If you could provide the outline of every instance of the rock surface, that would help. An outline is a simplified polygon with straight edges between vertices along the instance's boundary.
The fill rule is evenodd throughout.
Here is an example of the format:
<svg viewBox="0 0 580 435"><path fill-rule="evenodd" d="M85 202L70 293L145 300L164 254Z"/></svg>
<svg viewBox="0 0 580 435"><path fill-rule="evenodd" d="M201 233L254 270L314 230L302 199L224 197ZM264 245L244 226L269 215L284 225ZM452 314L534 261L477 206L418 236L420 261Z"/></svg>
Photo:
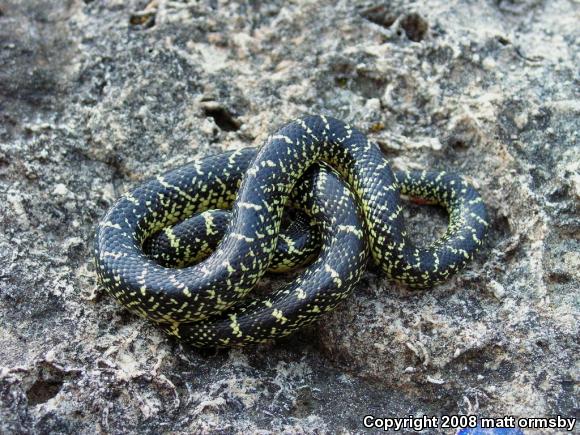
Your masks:
<svg viewBox="0 0 580 435"><path fill-rule="evenodd" d="M579 4L574 0L414 1L285 1L257 2L141 0L82 1L0 0L0 432L48 433L139 432L303 433L360 432L364 415L386 416L468 414L491 417L572 416L578 405L578 359L580 154L578 144L580 111ZM98 288L90 250L95 224L118 195L139 181L201 155L259 143L279 125L306 112L330 114L356 125L381 145L396 167L448 169L464 173L478 186L488 205L493 223L487 246L465 272L428 292L410 292L369 271L352 298L320 324L279 343L242 350L200 351L182 346L148 323L131 316ZM433 207L408 206L407 218L418 243L427 243L445 227L445 214Z"/></svg>

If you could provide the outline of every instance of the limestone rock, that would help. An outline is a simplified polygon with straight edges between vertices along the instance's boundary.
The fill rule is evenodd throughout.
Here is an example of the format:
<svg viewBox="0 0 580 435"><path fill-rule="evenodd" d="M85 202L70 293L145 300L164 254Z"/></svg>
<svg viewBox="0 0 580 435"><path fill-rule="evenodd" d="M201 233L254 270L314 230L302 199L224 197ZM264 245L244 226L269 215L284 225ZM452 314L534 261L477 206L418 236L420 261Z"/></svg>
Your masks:
<svg viewBox="0 0 580 435"><path fill-rule="evenodd" d="M481 416L572 416L578 400L579 179L578 8L574 1L556 0L464 2L459 0L377 1L277 1L259 2L145 0L115 1L0 0L0 433L72 433L113 432L328 433L362 431L362 417L476 413ZM197 351L169 339L153 326L130 315L98 288L91 256L95 223L122 192L144 179L201 155L258 144L276 127L306 112L330 114L356 125L379 143L396 167L435 168L462 172L480 188L493 220L488 244L466 271L430 291L411 292L369 271L354 296L318 325L275 344L242 350ZM419 243L428 244L445 227L445 214L436 208L409 206L406 210L410 231Z"/></svg>

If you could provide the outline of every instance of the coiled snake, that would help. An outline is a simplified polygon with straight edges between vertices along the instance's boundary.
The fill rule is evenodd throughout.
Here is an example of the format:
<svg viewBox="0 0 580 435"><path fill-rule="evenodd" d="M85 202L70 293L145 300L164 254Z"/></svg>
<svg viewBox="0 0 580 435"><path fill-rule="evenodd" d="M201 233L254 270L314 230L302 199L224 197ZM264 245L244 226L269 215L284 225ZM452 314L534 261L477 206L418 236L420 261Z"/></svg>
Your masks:
<svg viewBox="0 0 580 435"><path fill-rule="evenodd" d="M322 116L308 116L285 125L259 149L250 148L203 158L144 183L119 199L99 223L96 236L95 251L98 276L105 289L132 312L155 321L167 332L195 346L229 346L265 341L286 335L331 310L350 294L366 268L368 254L389 278L412 287L428 287L447 278L467 263L482 243L488 226L485 206L477 191L460 176L441 172L393 172L379 148L356 129L336 119ZM400 193L435 201L446 207L449 214L449 225L444 235L424 250L410 243L403 221ZM305 268L291 283L272 293L253 299L246 297L269 268L284 270L307 261L319 247L316 260ZM302 234L293 224L279 237L284 209L295 208L314 227ZM206 212L190 221L190 228L179 231L166 228L202 212ZM154 251L152 255L165 261L163 266L143 252L144 244ZM206 211L232 208L231 217L218 211ZM212 235L214 242L203 239ZM164 267L172 264L186 267ZM196 265L186 265L200 259Z"/></svg>

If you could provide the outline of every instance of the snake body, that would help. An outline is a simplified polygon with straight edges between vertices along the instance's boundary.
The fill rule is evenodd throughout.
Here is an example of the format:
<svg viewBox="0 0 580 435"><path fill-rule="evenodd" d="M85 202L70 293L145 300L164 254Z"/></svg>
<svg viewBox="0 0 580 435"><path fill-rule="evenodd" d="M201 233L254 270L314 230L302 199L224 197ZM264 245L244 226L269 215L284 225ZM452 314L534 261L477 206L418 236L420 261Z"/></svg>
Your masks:
<svg viewBox="0 0 580 435"><path fill-rule="evenodd" d="M97 270L101 283L119 302L133 312L159 323L164 330L196 346L222 346L264 341L286 335L332 309L351 292L365 269L367 252L389 278L412 287L429 287L447 278L466 264L482 243L488 226L485 206L477 191L460 176L441 172L402 172L395 175L380 150L358 130L331 117L309 116L290 123L271 136L259 150L249 148L200 159L148 181L120 198L98 225L96 240ZM200 263L181 268L166 268L148 257L142 247L152 235L200 212L232 208L224 236L213 252ZM283 213L287 205L300 209L317 226L321 243L319 257L291 283L272 294L250 300L246 297L269 267L276 253ZM449 213L449 223L446 233L427 248L419 248L410 243L403 221L400 193L435 201L446 207ZM212 232L211 212L200 221ZM173 244L182 244L176 236Z"/></svg>
<svg viewBox="0 0 580 435"><path fill-rule="evenodd" d="M167 227L145 240L143 248L145 253L158 263L166 267L184 267L198 263L208 257L216 248L226 233L231 219L231 213L226 210L213 209L195 215L173 226ZM290 224L280 231L273 257L268 268L268 272L280 273L287 272L307 264L318 253L321 243L319 234L306 214L296 214Z"/></svg>

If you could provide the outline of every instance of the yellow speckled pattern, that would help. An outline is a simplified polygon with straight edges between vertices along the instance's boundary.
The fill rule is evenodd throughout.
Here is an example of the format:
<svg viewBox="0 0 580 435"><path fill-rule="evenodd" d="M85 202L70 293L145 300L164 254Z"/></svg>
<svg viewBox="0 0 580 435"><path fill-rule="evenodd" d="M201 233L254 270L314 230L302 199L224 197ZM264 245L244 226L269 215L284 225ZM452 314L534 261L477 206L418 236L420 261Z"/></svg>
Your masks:
<svg viewBox="0 0 580 435"><path fill-rule="evenodd" d="M204 158L150 180L120 198L101 221L97 230L95 252L98 275L106 290L132 312L157 322L166 332L197 346L231 346L265 341L286 335L330 310L350 294L364 270L369 253L389 278L414 287L428 287L447 278L466 264L483 241L488 224L485 207L478 193L461 176L440 172L392 172L388 162L377 147L355 128L330 117L309 116L290 123L271 136L259 150L249 148ZM413 246L405 231L400 198L400 192L440 203L449 210L449 225L445 235L424 250ZM252 288L270 267L281 246L285 254L276 260L284 270L313 256L292 257L320 242L319 255L293 282L265 297L249 298ZM299 209L316 229L307 243L296 245L297 231L280 234L284 209L289 206ZM161 231L170 249L164 259L168 265L187 266L179 268L164 267L143 252L151 236ZM185 244L175 225L199 213L192 245ZM224 234L220 244L203 239L220 229ZM220 225L218 209L229 209L233 210ZM198 264L186 265L200 259Z"/></svg>

